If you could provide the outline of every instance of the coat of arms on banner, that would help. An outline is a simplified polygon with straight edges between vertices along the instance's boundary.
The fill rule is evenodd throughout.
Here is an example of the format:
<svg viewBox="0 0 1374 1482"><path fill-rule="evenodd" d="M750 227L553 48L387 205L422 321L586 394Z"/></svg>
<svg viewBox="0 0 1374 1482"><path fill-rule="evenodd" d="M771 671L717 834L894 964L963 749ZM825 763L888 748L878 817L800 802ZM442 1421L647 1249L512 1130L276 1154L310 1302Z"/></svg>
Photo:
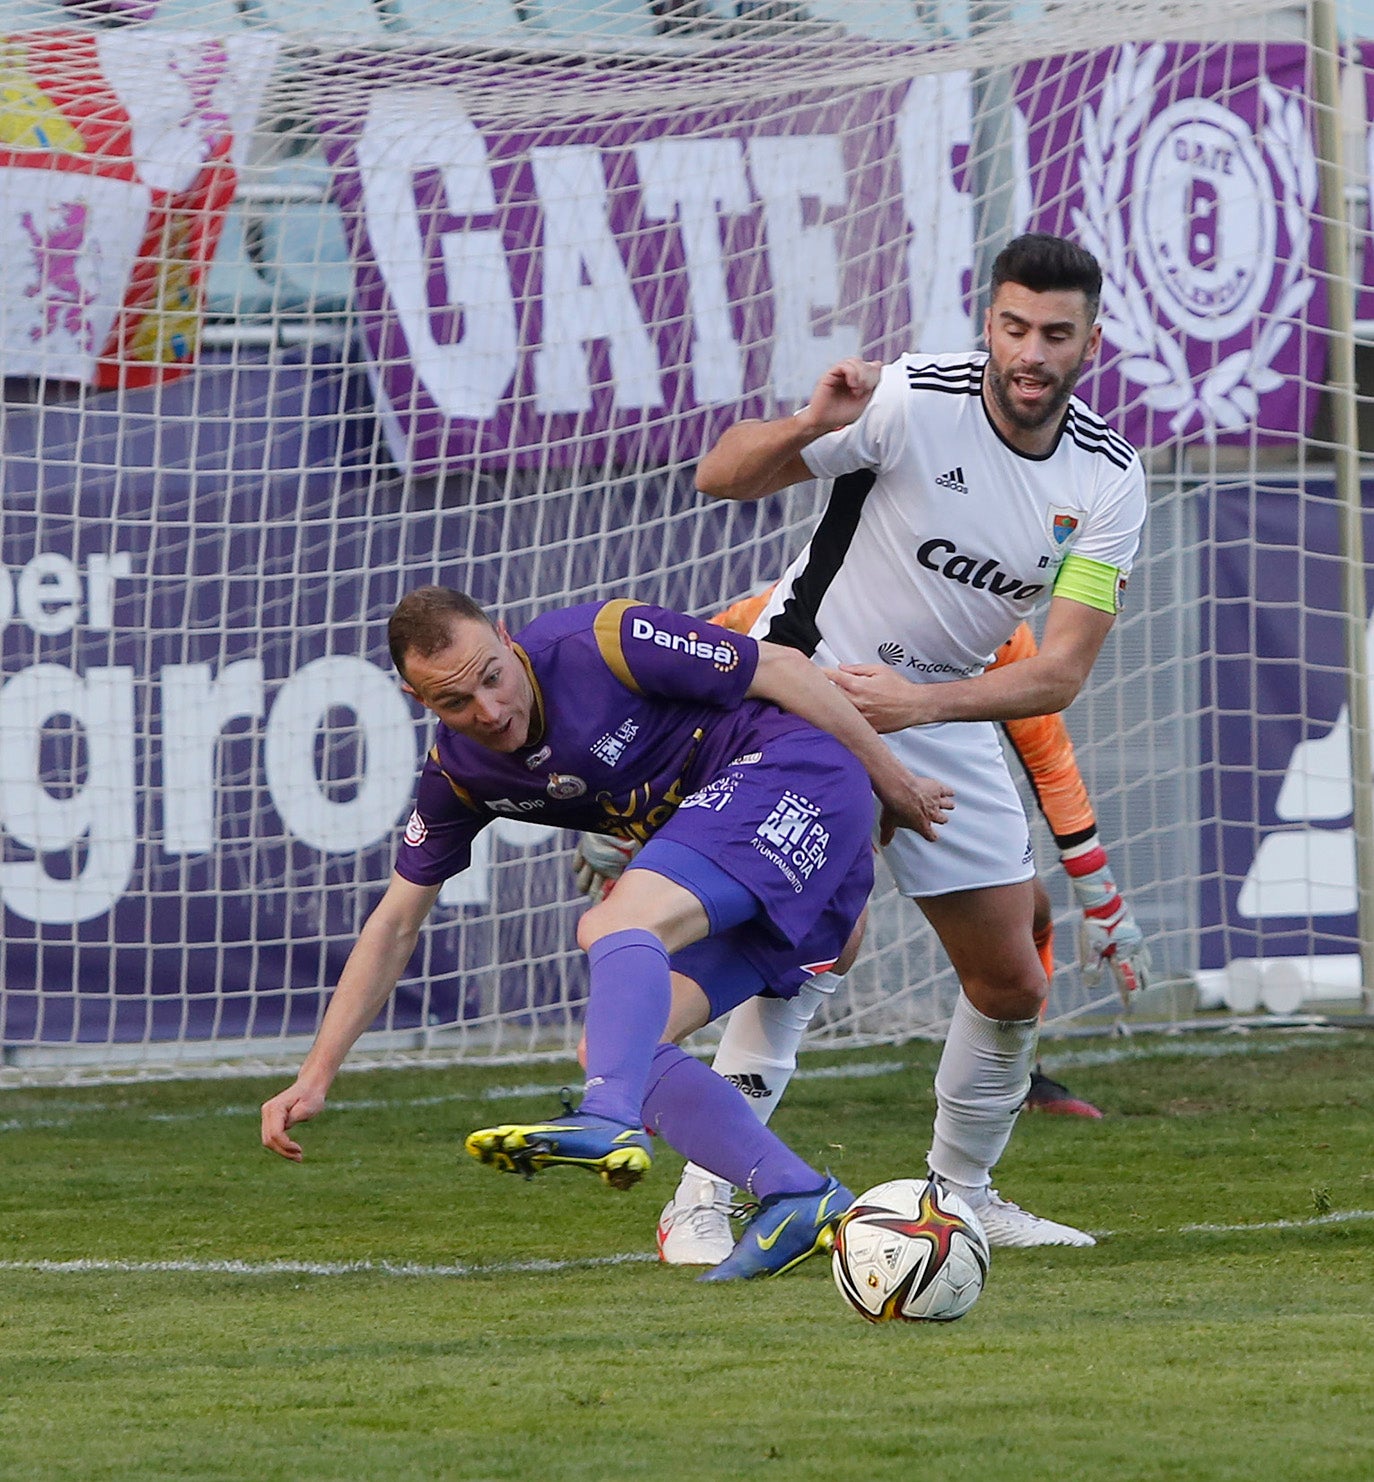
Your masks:
<svg viewBox="0 0 1374 1482"><path fill-rule="evenodd" d="M1143 405L1169 417L1169 432L1178 437L1200 430L1206 440L1256 424L1261 397L1285 385L1277 363L1316 287L1309 260L1318 171L1299 94L1285 92L1266 76L1256 77L1254 122L1234 110L1226 93L1179 97L1157 111L1156 80L1168 51L1163 45L1122 47L1105 79L1099 105L1081 113L1079 176L1083 205L1071 213L1080 240L1099 258L1104 276L1101 316L1104 339L1122 355L1113 367L1123 380L1141 388ZM1221 356L1220 345L1239 340L1240 346Z"/></svg>
<svg viewBox="0 0 1374 1482"><path fill-rule="evenodd" d="M141 385L178 374L195 358L204 282L278 46L277 39L245 36L223 41L197 33L89 33L53 28L0 38L0 333L7 374L113 385Z"/></svg>

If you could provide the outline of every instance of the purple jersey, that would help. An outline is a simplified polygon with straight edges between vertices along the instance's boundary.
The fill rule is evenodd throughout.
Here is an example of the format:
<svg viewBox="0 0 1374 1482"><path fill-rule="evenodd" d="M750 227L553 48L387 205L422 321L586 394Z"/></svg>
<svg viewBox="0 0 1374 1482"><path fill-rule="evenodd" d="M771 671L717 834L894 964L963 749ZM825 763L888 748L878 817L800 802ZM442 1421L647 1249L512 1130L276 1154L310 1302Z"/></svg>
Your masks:
<svg viewBox="0 0 1374 1482"><path fill-rule="evenodd" d="M515 637L515 651L533 683L535 702L529 742L512 754L497 753L441 725L419 781L416 803L396 859L396 872L417 885L435 885L468 867L474 836L498 815L645 840L671 819L681 804L738 760L756 755L777 739L813 727L767 702L745 698L757 667L758 648L752 639L666 609L620 600L568 608L539 617Z"/></svg>

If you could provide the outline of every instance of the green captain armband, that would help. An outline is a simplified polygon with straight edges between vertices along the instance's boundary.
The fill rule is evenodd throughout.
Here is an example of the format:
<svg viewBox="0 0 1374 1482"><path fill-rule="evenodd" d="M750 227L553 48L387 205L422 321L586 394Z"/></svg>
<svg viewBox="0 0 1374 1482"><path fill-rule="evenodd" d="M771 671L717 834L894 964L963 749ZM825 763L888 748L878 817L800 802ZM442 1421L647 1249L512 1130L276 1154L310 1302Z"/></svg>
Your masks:
<svg viewBox="0 0 1374 1482"><path fill-rule="evenodd" d="M1125 578L1118 568L1071 552L1064 558L1053 586L1053 595L1068 598L1098 610L1114 614L1120 610L1126 582Z"/></svg>

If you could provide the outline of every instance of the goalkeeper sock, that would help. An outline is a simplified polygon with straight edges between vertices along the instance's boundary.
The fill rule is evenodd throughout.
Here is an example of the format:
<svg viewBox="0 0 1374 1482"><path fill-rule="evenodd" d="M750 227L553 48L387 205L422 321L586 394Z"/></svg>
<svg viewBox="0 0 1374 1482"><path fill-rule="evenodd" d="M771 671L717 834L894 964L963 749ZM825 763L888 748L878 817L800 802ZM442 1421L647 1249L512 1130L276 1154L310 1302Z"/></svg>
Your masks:
<svg viewBox="0 0 1374 1482"><path fill-rule="evenodd" d="M836 991L842 975L827 971L808 980L791 1000L758 995L739 1004L730 1014L710 1069L736 1086L759 1121L766 1125L795 1072L799 1045L821 1002ZM716 1176L691 1161L683 1170L681 1188L690 1180Z"/></svg>
<svg viewBox="0 0 1374 1482"><path fill-rule="evenodd" d="M996 1021L979 1012L960 991L935 1079L937 1106L932 1144L927 1160L931 1170L942 1177L974 1188L988 1186L991 1172L1006 1147L1030 1086L1030 1070L1035 1058L1039 1019Z"/></svg>
<svg viewBox="0 0 1374 1482"><path fill-rule="evenodd" d="M1061 861L1084 916L1109 928L1116 925L1126 913L1126 907L1112 875L1106 854L1095 831L1088 839L1061 851Z"/></svg>

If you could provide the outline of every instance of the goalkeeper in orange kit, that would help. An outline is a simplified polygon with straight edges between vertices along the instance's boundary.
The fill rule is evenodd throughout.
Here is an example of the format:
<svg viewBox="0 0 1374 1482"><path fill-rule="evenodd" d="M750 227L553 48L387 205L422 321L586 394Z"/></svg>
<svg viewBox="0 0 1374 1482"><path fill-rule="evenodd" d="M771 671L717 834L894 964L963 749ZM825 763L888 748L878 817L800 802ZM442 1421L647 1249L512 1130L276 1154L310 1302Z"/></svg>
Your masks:
<svg viewBox="0 0 1374 1482"><path fill-rule="evenodd" d="M1022 766L1054 840L1083 917L1079 932L1079 964L1090 985L1109 972L1123 998L1149 984L1150 960L1144 937L1114 882L1068 731L1060 715L1003 721L1003 730ZM795 1070L797 1050L805 1030L821 1002L842 981L834 972L817 975L795 999L754 998L732 1012L712 1066L739 1087L762 1120L767 1121ZM729 1220L732 1189L709 1172L688 1163L676 1193L661 1215L657 1235L660 1258L672 1264L717 1264L734 1246ZM579 888L598 899L620 874L636 847L618 839L587 834L580 843L574 866ZM1029 1109L1094 1118L1102 1113L1041 1072L1037 1063L1025 1105ZM1035 878L1034 941L1049 979L1054 973L1052 908L1048 890ZM736 602L712 621L746 634L767 602L772 590ZM997 654L990 668L1015 662L1036 652L1035 639L1023 623Z"/></svg>

